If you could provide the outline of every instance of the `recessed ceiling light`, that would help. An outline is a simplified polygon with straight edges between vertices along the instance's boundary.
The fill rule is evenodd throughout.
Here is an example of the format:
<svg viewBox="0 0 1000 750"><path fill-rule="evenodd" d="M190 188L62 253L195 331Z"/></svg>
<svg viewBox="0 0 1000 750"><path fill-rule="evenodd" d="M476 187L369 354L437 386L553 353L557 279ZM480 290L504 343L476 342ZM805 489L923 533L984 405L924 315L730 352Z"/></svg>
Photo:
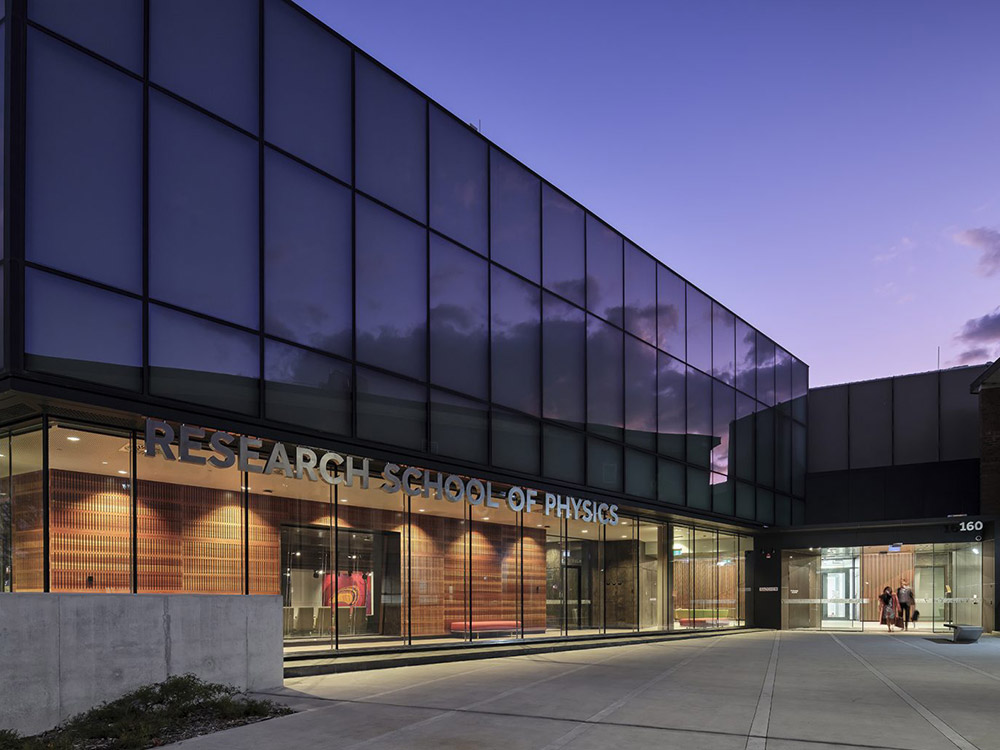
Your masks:
<svg viewBox="0 0 1000 750"><path fill-rule="evenodd" d="M102 465L108 465L108 461L102 461Z"/></svg>
<svg viewBox="0 0 1000 750"><path fill-rule="evenodd" d="M118 470L118 473L122 475L127 475L129 471L125 470Z"/></svg>
<svg viewBox="0 0 1000 750"><path fill-rule="evenodd" d="M482 520L484 521L488 521L489 519L489 517L483 517Z"/></svg>
<svg viewBox="0 0 1000 750"><path fill-rule="evenodd" d="M543 527L543 525L544 524L541 523L537 524L537 527Z"/></svg>
<svg viewBox="0 0 1000 750"><path fill-rule="evenodd" d="M346 503L349 501L345 498L343 498L339 501L342 503Z"/></svg>
<svg viewBox="0 0 1000 750"><path fill-rule="evenodd" d="M77 442L81 440L81 438L77 436L69 436L68 435L67 440L73 442Z"/></svg>
<svg viewBox="0 0 1000 750"><path fill-rule="evenodd" d="M425 509L421 509L423 508L419 509L419 512L425 512Z"/></svg>
<svg viewBox="0 0 1000 750"><path fill-rule="evenodd" d="M624 535L623 533L622 538L626 538L629 536L625 534Z"/></svg>
<svg viewBox="0 0 1000 750"><path fill-rule="evenodd" d="M583 531L582 529L582 533L586 534L587 532L588 534L588 530L584 529Z"/></svg>

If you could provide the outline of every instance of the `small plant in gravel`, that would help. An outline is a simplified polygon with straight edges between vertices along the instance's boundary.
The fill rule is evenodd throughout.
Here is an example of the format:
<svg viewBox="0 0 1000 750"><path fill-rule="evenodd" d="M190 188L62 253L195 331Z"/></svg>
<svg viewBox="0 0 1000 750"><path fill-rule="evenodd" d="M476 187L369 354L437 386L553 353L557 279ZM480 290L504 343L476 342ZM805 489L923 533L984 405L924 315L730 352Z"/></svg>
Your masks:
<svg viewBox="0 0 1000 750"><path fill-rule="evenodd" d="M271 701L251 698L234 687L204 682L191 674L170 678L163 682L139 688L119 698L73 717L57 727L39 735L23 737L9 730L0 730L0 750L140 750L163 745L196 736L291 713L290 709Z"/></svg>

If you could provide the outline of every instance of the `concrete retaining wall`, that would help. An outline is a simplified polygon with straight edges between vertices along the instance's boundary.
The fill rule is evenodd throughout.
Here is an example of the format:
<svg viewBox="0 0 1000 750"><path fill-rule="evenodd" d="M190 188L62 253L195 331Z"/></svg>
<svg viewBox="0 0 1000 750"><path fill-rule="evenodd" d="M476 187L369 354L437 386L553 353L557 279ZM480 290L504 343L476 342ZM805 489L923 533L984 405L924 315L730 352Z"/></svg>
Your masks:
<svg viewBox="0 0 1000 750"><path fill-rule="evenodd" d="M0 727L30 734L44 731L72 715L119 696L139 686L164 680L168 676L192 673L205 680L234 685L242 689L265 689L282 684L282 604L279 596L238 596L0 593Z"/></svg>

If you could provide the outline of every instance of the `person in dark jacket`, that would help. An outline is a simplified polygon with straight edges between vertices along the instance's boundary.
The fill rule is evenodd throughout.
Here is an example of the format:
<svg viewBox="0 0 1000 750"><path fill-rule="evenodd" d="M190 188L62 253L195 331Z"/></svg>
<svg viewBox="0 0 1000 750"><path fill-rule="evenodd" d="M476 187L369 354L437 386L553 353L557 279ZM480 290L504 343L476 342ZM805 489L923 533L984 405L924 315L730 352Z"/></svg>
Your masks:
<svg viewBox="0 0 1000 750"><path fill-rule="evenodd" d="M900 585L897 589L896 594L901 616L903 619L903 628L906 629L911 621L911 614L915 607L915 595L913 590L908 583L907 579L903 578Z"/></svg>

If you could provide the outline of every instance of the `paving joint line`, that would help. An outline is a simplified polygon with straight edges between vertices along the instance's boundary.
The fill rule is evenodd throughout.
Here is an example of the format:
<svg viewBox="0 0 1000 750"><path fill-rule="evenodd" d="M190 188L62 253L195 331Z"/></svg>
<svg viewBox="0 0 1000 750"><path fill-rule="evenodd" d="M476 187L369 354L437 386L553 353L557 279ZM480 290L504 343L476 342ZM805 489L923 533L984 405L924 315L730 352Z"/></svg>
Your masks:
<svg viewBox="0 0 1000 750"><path fill-rule="evenodd" d="M909 642L905 639L896 639L897 643L901 642L910 647L965 668L980 674L995 681L1000 681L1000 676L987 672L972 665L967 664L947 656L943 655Z"/></svg>
<svg viewBox="0 0 1000 750"><path fill-rule="evenodd" d="M767 669L755 711L747 737L745 750L766 750L769 722L773 699L774 689L779 652L781 631L775 633Z"/></svg>
<svg viewBox="0 0 1000 750"><path fill-rule="evenodd" d="M865 667L870 672L906 703L954 745L961 750L981 750L972 743L893 681L886 675L853 649L848 646L839 638L831 633L831 638Z"/></svg>

